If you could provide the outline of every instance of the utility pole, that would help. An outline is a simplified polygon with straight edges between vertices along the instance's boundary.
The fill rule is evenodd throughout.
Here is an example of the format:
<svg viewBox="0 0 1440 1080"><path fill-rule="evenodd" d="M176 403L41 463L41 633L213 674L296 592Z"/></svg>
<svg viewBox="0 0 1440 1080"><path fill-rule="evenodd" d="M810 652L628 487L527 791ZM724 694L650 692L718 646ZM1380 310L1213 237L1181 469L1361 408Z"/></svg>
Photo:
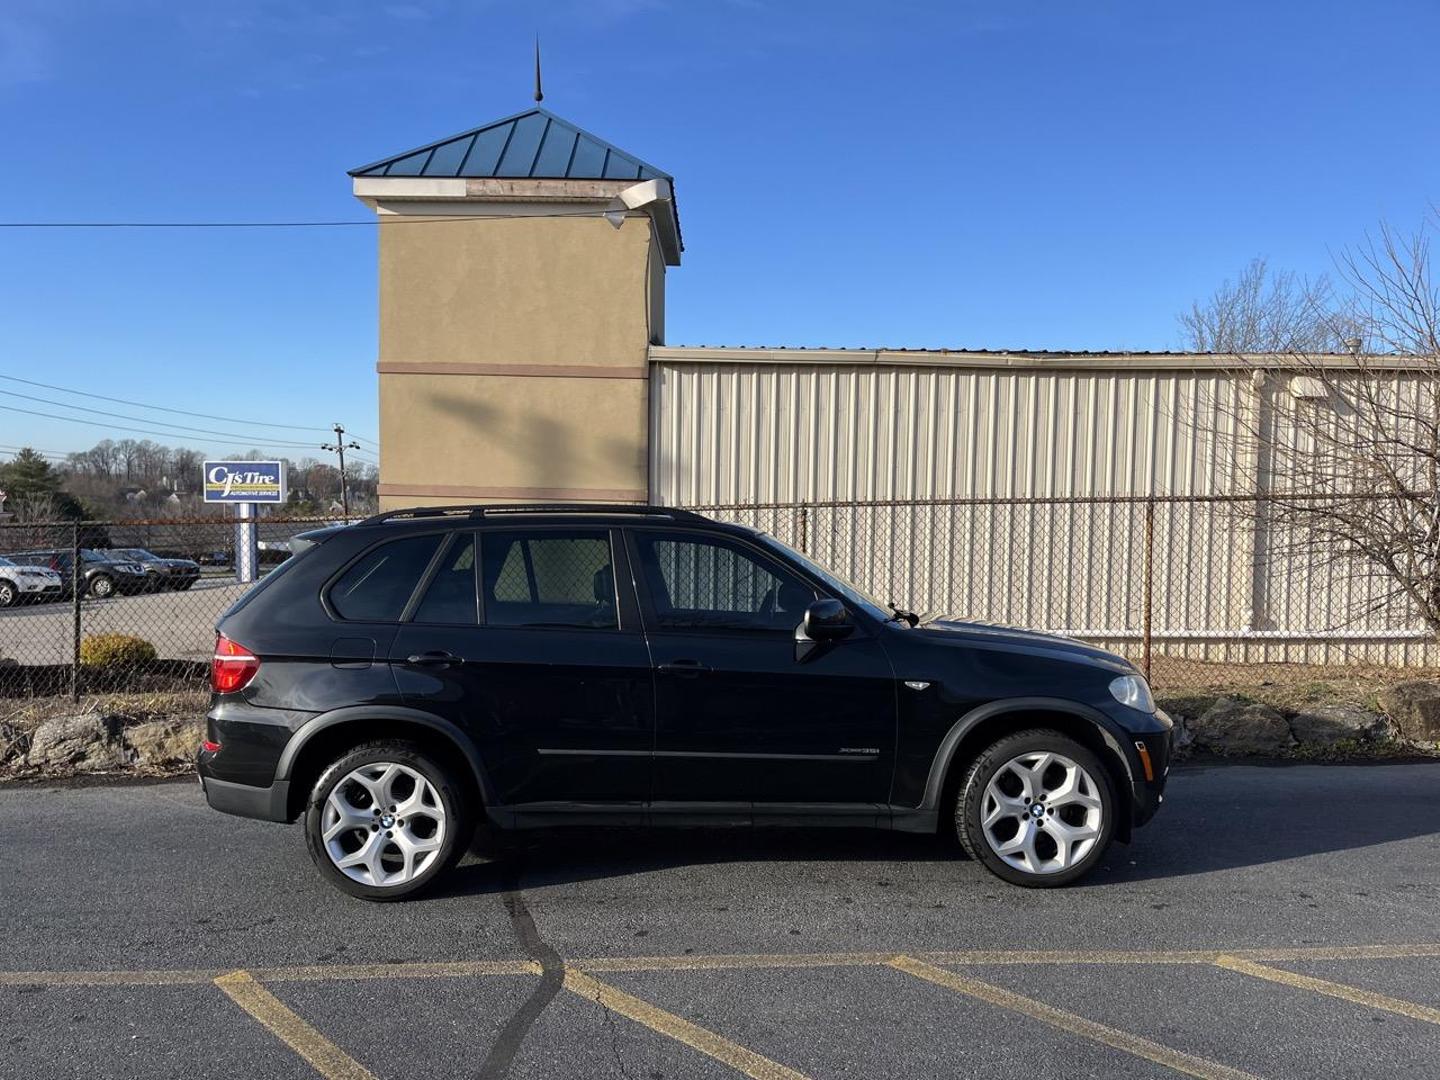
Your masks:
<svg viewBox="0 0 1440 1080"><path fill-rule="evenodd" d="M322 444L320 448L325 451L338 454L343 517L348 524L349 513L348 486L345 469L345 450L350 449L360 449L359 443L354 441L345 442L345 431L341 423L336 422L333 427L336 437L334 444Z"/></svg>

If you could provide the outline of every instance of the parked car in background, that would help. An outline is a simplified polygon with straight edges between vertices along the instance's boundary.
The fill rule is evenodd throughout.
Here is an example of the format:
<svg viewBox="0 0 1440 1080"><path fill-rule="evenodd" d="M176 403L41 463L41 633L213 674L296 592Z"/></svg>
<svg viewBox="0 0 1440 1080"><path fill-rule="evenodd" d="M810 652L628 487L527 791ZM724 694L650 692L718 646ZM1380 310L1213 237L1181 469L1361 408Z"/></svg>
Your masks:
<svg viewBox="0 0 1440 1080"><path fill-rule="evenodd" d="M186 590L192 587L201 574L199 563L189 559L165 558L141 548L104 549L101 554L120 560L140 564L152 589L156 591L167 590Z"/></svg>
<svg viewBox="0 0 1440 1080"><path fill-rule="evenodd" d="M137 562L117 560L93 549L81 548L81 594L102 600L117 594L134 594L146 591L149 582L143 569ZM70 596L72 591L73 565L73 553L71 549L41 549L11 554L6 557L17 564L42 567L57 572L61 580L62 596Z"/></svg>
<svg viewBox="0 0 1440 1080"><path fill-rule="evenodd" d="M6 608L25 600L40 601L48 599L59 599L64 588L59 574L46 568L19 564L0 556L0 608Z"/></svg>

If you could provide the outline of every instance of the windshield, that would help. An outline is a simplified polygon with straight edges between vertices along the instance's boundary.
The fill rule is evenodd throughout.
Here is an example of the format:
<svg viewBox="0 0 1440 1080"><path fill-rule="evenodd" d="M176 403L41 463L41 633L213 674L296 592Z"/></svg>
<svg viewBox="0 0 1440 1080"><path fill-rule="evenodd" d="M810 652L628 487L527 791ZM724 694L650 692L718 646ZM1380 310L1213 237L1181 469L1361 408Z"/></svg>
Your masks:
<svg viewBox="0 0 1440 1080"><path fill-rule="evenodd" d="M116 549L115 554L129 560L149 562L159 561L158 557L142 549Z"/></svg>
<svg viewBox="0 0 1440 1080"><path fill-rule="evenodd" d="M893 616L889 607L852 584L840 578L804 555L767 534L760 533L757 538L764 544L798 562L812 574L851 604L861 608L877 619L888 620Z"/></svg>

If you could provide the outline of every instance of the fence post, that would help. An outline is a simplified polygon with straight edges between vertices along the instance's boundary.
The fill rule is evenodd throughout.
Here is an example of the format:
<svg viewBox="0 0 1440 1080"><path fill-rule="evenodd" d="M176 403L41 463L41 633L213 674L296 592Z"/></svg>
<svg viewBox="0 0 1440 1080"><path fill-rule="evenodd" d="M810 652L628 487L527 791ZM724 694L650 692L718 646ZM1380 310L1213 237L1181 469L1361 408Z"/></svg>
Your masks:
<svg viewBox="0 0 1440 1080"><path fill-rule="evenodd" d="M800 553L807 554L808 538L808 504L803 502L799 505L798 516L798 539L797 548Z"/></svg>
<svg viewBox="0 0 1440 1080"><path fill-rule="evenodd" d="M72 604L73 624L72 645L71 690L72 701L78 702L80 698L80 681L82 626L81 597L82 588L80 526L77 521L72 523Z"/></svg>
<svg viewBox="0 0 1440 1080"><path fill-rule="evenodd" d="M1154 538L1154 499L1149 497L1145 504L1143 594L1143 622L1142 671L1148 682L1151 674L1153 614L1153 560Z"/></svg>

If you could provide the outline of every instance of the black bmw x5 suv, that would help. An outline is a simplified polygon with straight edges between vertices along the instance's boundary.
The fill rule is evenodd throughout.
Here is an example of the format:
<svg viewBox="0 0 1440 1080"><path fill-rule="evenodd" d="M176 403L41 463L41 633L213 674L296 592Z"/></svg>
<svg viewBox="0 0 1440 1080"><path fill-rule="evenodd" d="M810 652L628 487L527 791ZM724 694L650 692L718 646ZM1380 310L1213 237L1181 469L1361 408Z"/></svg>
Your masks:
<svg viewBox="0 0 1440 1080"><path fill-rule="evenodd" d="M1109 844L1149 820L1162 800L1173 728L1131 662L1074 640L1014 629L917 616L882 604L764 533L679 510L649 507L484 506L399 511L303 536L305 550L268 575L220 618L212 671L213 695L198 773L212 808L283 823L301 819L320 873L349 894L374 899L402 898L430 885L460 857L480 819L499 830L556 825L845 825L948 834L996 875L1021 886L1060 886L1094 868Z"/></svg>

